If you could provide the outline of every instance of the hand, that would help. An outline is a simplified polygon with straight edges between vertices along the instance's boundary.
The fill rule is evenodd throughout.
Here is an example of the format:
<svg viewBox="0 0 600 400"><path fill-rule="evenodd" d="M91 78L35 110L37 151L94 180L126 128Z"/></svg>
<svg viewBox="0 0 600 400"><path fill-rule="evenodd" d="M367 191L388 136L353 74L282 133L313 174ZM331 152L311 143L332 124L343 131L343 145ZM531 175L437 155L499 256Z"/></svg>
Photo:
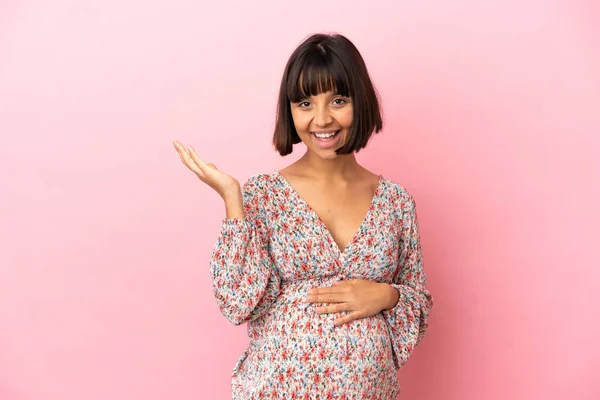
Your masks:
<svg viewBox="0 0 600 400"><path fill-rule="evenodd" d="M373 316L385 309L389 309L394 307L398 300L399 295L396 289L392 286L388 284L375 282L363 279L352 279L354 280L334 281L332 287L327 287L315 288L309 291L306 301L310 303L338 303L333 305L318 307L314 310L319 314L333 313L347 311L352 311L352 312L336 320L333 324L340 325L355 320Z"/></svg>
<svg viewBox="0 0 600 400"><path fill-rule="evenodd" d="M182 161L190 170L196 174L198 178L220 194L219 195L225 200L234 197L241 197L240 190L240 184L236 179L221 171L212 163L206 163L200 159L194 149L190 146L185 147L179 142L175 140L173 144L179 155Z"/></svg>

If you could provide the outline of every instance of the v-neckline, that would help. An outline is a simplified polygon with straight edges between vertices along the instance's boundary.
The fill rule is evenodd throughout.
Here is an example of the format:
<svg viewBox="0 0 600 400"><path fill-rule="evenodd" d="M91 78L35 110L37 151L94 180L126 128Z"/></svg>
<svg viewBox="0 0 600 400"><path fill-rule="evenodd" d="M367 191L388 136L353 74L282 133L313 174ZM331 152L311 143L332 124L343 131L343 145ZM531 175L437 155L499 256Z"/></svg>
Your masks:
<svg viewBox="0 0 600 400"><path fill-rule="evenodd" d="M383 175L378 175L378 181L377 186L373 195L369 206L361 223L343 250L339 247L331 232L317 212L311 207L285 177L277 170L275 172L280 179L290 190L297 199L313 216L324 231L329 243L334 249L339 257L344 257L348 252L352 244L356 241L368 219L370 218L382 188L384 180Z"/></svg>

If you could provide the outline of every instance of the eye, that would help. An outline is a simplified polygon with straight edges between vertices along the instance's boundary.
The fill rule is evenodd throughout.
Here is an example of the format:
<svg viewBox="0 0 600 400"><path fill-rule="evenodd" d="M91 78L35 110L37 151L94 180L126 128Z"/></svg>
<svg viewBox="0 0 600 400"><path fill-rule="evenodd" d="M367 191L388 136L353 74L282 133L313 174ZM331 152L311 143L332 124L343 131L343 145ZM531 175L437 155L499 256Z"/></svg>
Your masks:
<svg viewBox="0 0 600 400"><path fill-rule="evenodd" d="M297 103L297 106L301 108L304 108L310 106L310 102L306 101L302 101L302 102Z"/></svg>
<svg viewBox="0 0 600 400"><path fill-rule="evenodd" d="M346 100L342 98L336 98L338 99L334 99L333 101L335 105L342 105L346 103Z"/></svg>

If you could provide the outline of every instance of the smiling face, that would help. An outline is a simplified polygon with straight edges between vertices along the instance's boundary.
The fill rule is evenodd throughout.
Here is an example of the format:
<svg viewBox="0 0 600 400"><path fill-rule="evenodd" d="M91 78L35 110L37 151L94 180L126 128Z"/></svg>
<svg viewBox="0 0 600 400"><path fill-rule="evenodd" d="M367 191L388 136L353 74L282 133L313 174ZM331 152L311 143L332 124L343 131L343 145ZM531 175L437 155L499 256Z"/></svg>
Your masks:
<svg viewBox="0 0 600 400"><path fill-rule="evenodd" d="M309 150L322 158L331 159L339 156L335 151L347 141L350 133L353 117L353 106L351 98L336 93L332 90L302 99L297 102L291 102L290 104L294 125L299 137Z"/></svg>
<svg viewBox="0 0 600 400"><path fill-rule="evenodd" d="M366 146L373 133L378 133L382 128L382 117L380 112L379 97L372 83L364 61L354 44L345 37L338 34L314 34L301 43L294 51L287 62L282 78L278 96L276 121L273 137L273 146L283 156L292 153L294 144L304 142L308 148L309 154L329 158L346 155L352 155ZM338 136L331 138L319 138L314 133L326 133L339 131Z"/></svg>

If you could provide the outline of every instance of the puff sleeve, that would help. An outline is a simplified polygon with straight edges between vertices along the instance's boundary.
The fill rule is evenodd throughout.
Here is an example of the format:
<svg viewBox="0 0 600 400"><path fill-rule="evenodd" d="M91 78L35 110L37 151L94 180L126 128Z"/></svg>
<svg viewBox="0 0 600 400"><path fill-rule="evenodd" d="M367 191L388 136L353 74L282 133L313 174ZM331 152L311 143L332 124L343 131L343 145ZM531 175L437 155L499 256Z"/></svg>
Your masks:
<svg viewBox="0 0 600 400"><path fill-rule="evenodd" d="M413 197L404 190L400 200L401 216L401 235L398 262L392 285L400 294L398 302L392 309L382 311L387 322L393 349L395 366L399 369L407 362L414 349L423 338L428 326L429 315L433 305L433 300L431 294L426 288L426 278L423 263L415 201Z"/></svg>
<svg viewBox="0 0 600 400"><path fill-rule="evenodd" d="M276 300L280 290L280 279L269 250L268 229L265 217L263 198L264 187L259 176L253 176L242 186L242 198L246 215L244 219L239 218L223 219L220 233L213 250L210 262L210 267L214 296L221 312L232 324L239 325L253 320L264 314L272 303Z"/></svg>

